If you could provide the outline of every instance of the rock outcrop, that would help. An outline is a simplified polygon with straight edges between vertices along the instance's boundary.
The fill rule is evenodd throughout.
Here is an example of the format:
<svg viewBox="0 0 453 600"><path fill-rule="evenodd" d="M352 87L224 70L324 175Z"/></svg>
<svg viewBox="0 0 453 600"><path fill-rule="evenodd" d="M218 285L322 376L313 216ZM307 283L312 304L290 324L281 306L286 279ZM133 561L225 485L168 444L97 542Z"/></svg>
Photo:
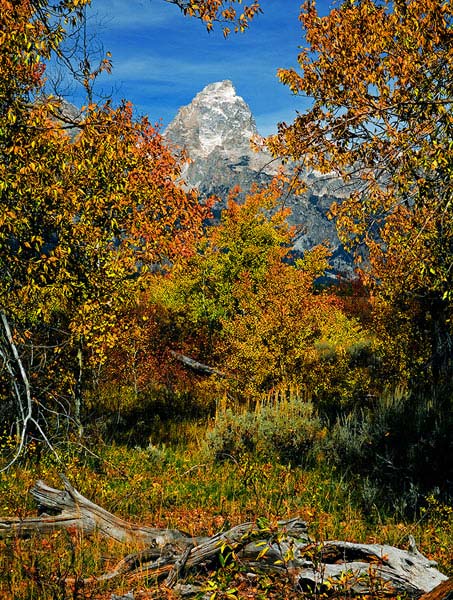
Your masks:
<svg viewBox="0 0 453 600"><path fill-rule="evenodd" d="M174 146L185 150L191 161L184 168L183 176L188 186L198 188L204 196L215 194L223 200L217 207L217 215L224 207L229 190L238 185L246 194L254 183L267 185L282 165L264 149L258 152L251 149L251 139L259 137L254 117L247 103L237 94L230 80L210 84L197 94L190 104L181 108L165 132L165 136ZM317 244L328 241L334 253L332 261L336 271L347 271L351 269L351 260L341 247L334 225L327 217L327 212L333 200L344 197L349 193L338 178L313 172L306 172L305 177L307 184L307 192L301 196L288 195L283 202L293 210L289 222L296 225L298 232L295 240L294 251L301 253Z"/></svg>

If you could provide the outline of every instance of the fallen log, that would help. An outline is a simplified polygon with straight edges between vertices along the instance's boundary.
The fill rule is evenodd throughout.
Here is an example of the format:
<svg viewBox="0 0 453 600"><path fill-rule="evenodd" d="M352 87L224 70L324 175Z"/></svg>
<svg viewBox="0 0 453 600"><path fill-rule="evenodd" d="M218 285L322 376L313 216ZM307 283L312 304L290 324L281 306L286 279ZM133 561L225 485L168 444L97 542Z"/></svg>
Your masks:
<svg viewBox="0 0 453 600"><path fill-rule="evenodd" d="M116 541L134 543L145 548L122 559L112 570L97 577L85 580L86 584L113 579L118 576L135 578L146 577L165 578L165 587L173 587L186 573L225 564L228 560L236 561L250 570L282 572L291 578L296 590L318 593L332 589L341 589L351 595L365 595L378 591L383 597L403 593L415 598L434 589L448 579L436 569L436 563L428 559L417 550L414 540L410 540L409 550L403 550L392 546L334 541L315 543L309 538L305 522L295 518L271 524L264 520L241 524L210 537L191 537L177 530L154 528L132 524L115 516L78 493L64 477L64 490L49 487L39 480L31 491L38 504L40 516L26 519L0 519L0 537L13 536L23 537L64 528L76 528L88 534L96 531Z"/></svg>
<svg viewBox="0 0 453 600"><path fill-rule="evenodd" d="M104 536L119 542L160 547L171 543L176 544L180 541L192 539L177 530L158 529L132 524L114 515L87 499L71 486L66 477L62 476L64 490L51 488L42 481L38 481L30 491L37 503L39 516L35 518L0 518L0 538L13 536L26 537L39 533L47 533L61 529L76 529L88 534L98 532Z"/></svg>
<svg viewBox="0 0 453 600"><path fill-rule="evenodd" d="M225 373L205 364L195 360L183 354L179 353L175 351L170 351L171 355L185 366L198 374L211 376L212 375L216 375L222 378L225 378Z"/></svg>

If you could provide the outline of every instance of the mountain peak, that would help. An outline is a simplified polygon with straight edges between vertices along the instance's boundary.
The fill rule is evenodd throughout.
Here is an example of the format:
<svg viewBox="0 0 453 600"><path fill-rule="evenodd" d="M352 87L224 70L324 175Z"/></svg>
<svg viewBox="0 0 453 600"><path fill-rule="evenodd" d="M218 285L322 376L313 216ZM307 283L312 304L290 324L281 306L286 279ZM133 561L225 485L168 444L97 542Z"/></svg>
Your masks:
<svg viewBox="0 0 453 600"><path fill-rule="evenodd" d="M215 205L214 213L217 218L225 206L229 191L238 185L243 193L239 195L239 200L253 188L254 183L263 186L268 185L281 166L265 149L255 153L251 148L250 139L258 133L249 105L237 94L232 81L226 80L209 84L195 96L190 104L179 109L175 118L166 130L165 135L174 146L185 149L191 161L183 166L182 177L188 188L197 188L203 196L216 195L223 200ZM345 259L333 222L327 219L326 212L332 201L339 198L338 181L330 176L306 173L308 192L302 197L288 193L284 198L285 205L293 210L289 222L299 227L293 248L299 253L326 240L330 240L331 246L335 251L334 260L338 271L347 271L351 264Z"/></svg>
<svg viewBox="0 0 453 600"><path fill-rule="evenodd" d="M238 96L233 84L229 79L207 85L202 91L197 94L189 105L180 108L175 118L166 130L166 136L174 143L181 147L185 148L191 158L205 158L213 153L239 156L250 151L250 139L257 134L256 124L250 109L242 97Z"/></svg>
<svg viewBox="0 0 453 600"><path fill-rule="evenodd" d="M223 81L211 83L206 86L202 91L197 94L197 96L204 95L215 95L234 98L237 94L232 81L228 80L223 80Z"/></svg>

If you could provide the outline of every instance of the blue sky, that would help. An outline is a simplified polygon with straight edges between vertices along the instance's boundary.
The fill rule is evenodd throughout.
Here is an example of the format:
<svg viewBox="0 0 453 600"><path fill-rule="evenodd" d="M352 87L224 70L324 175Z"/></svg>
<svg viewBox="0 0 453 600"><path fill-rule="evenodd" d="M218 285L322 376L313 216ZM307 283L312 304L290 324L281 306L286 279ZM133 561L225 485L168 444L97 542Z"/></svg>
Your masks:
<svg viewBox="0 0 453 600"><path fill-rule="evenodd" d="M304 44L301 27L298 17L300 4L299 0L262 0L263 13L252 22L249 30L242 34L232 34L225 41L220 26L208 34L199 20L184 18L177 7L162 0L92 0L89 22L90 30L107 51L112 52L113 70L110 76L102 78L100 82L104 91L112 94L114 101L125 99L133 101L138 115L147 114L152 122L163 121L164 127L174 117L179 107L189 103L195 95L209 83L226 79L231 79L238 93L249 104L256 119L259 132L265 136L273 131L279 121L292 121L296 110L303 111L308 101L293 96L278 80L276 74L278 67L297 67L298 47ZM84 98L74 89L67 98L80 106ZM318 8L323 14L329 9L329 0L318 0Z"/></svg>

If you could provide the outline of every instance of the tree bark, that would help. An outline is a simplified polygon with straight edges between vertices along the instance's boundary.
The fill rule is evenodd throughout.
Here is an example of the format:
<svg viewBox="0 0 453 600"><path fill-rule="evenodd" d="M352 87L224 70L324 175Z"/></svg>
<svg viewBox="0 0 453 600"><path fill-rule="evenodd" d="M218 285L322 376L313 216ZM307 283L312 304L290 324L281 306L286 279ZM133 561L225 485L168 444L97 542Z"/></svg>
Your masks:
<svg viewBox="0 0 453 600"><path fill-rule="evenodd" d="M115 516L84 497L63 476L64 490L50 488L42 481L37 482L31 491L38 504L41 517L22 519L13 518L0 519L0 537L42 534L62 528L76 528L86 533L97 531L109 538L122 542L134 543L145 548L122 559L113 570L98 577L85 580L85 584L113 579L119 576L165 578L165 587L173 587L185 572L220 564L232 556L251 570L255 568L280 572L291 577L296 590L320 593L331 588L337 588L351 595L365 595L378 591L382 595L392 596L403 592L414 598L434 590L448 578L436 569L436 563L427 559L416 549L414 540L410 540L410 546L408 551L385 545L332 541L314 543L308 536L306 524L297 517L270 525L265 522L244 523L210 537L191 537L177 530L154 528L132 524Z"/></svg>
<svg viewBox="0 0 453 600"><path fill-rule="evenodd" d="M49 487L42 481L38 481L30 491L37 502L40 517L23 519L15 518L0 519L0 538L12 536L27 537L39 533L46 533L61 529L75 528L88 534L98 532L108 538L124 543L128 542L159 547L182 540L190 539L177 530L154 529L149 527L132 524L112 514L90 501L73 488L65 477L61 475L64 485L64 489L60 490Z"/></svg>

